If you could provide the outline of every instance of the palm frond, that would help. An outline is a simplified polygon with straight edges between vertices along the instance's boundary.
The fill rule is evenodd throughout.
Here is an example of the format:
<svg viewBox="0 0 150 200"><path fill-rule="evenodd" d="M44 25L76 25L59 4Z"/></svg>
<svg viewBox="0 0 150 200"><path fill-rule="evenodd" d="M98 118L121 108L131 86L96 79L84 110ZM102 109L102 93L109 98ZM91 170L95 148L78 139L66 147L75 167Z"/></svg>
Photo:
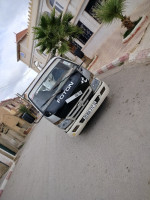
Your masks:
<svg viewBox="0 0 150 200"><path fill-rule="evenodd" d="M47 27L47 20L49 16L46 14L45 14L41 16L39 26L43 28L44 29L48 28Z"/></svg>
<svg viewBox="0 0 150 200"><path fill-rule="evenodd" d="M48 54L50 52L54 55L58 50L58 53L62 55L68 51L69 51L69 46L68 41L70 41L74 38L76 38L82 33L82 29L74 25L70 22L73 17L71 13L65 13L64 15L60 14L57 18L55 15L55 10L54 8L50 15L46 14L43 14L40 19L39 25L37 27L33 27L34 36L34 40L37 40L38 42L36 46L37 48L38 46L41 53L46 50Z"/></svg>
<svg viewBox="0 0 150 200"><path fill-rule="evenodd" d="M58 53L61 55L65 54L68 50L69 52L69 46L67 41L63 41L62 43L61 41L61 44L59 48L58 49Z"/></svg>
<svg viewBox="0 0 150 200"><path fill-rule="evenodd" d="M102 22L106 23L110 23L115 19L123 19L123 14L125 6L125 0L108 0L106 1L102 4L97 4L97 5L93 10L94 14L95 12L95 17L102 21Z"/></svg>
<svg viewBox="0 0 150 200"><path fill-rule="evenodd" d="M63 16L62 20L62 24L65 25L69 23L73 18L73 16L69 11L67 14L66 12Z"/></svg>

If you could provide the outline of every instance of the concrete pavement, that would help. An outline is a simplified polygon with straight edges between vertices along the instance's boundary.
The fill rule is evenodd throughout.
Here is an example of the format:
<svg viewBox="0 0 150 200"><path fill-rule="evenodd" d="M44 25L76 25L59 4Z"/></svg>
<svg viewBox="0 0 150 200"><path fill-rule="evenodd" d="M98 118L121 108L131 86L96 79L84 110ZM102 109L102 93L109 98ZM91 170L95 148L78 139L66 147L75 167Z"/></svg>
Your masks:
<svg viewBox="0 0 150 200"><path fill-rule="evenodd" d="M112 33L110 37L105 41L103 43L99 48L95 54L99 57L89 70L95 73L95 72L105 65L109 65L112 61L118 58L123 56L128 53L131 54L132 59L135 60L135 58L140 56L142 53L142 51L146 49L150 49L150 45L149 41L150 33L150 25L149 27L150 21L150 12L149 14L150 6L150 1L148 0L144 0L140 3L142 4L136 8L135 9L130 16L131 16L131 20L135 20L144 15L148 16L148 20L146 20L142 27L135 35L130 41L125 44L122 43L122 33L124 33L124 32L121 28L121 22L117 27ZM150 52L150 50L149 50L149 54Z"/></svg>
<svg viewBox="0 0 150 200"><path fill-rule="evenodd" d="M150 116L150 78L150 65L136 64L131 69L129 65L121 71L104 78L105 82L109 84L110 88L110 93L107 100L92 118L80 136L75 138L70 138L57 128L44 119L35 127L26 144L19 160L1 198L3 200L71 200L77 200L81 199L86 200L129 200L133 199L140 200L150 200L150 136L149 132L150 126L149 122Z"/></svg>

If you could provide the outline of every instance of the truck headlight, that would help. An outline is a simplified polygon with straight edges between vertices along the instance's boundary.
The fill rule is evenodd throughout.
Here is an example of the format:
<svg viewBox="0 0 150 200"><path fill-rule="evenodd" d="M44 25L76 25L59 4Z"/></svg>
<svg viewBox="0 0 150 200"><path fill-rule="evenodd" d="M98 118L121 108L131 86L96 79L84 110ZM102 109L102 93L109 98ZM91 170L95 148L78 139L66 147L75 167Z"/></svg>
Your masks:
<svg viewBox="0 0 150 200"><path fill-rule="evenodd" d="M91 83L91 87L94 92L96 91L101 83L102 82L98 79L94 78Z"/></svg>
<svg viewBox="0 0 150 200"><path fill-rule="evenodd" d="M73 121L69 119L65 119L57 126L62 129L66 129L72 122Z"/></svg>

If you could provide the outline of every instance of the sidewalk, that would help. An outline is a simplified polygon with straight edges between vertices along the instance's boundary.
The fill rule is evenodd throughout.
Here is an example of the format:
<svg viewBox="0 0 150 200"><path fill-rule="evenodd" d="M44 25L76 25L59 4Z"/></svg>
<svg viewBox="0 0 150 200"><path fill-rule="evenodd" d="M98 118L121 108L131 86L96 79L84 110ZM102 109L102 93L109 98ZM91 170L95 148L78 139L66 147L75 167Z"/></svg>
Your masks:
<svg viewBox="0 0 150 200"><path fill-rule="evenodd" d="M109 39L103 43L103 44L96 53L97 57L98 56L97 60L93 64L90 70L94 73L98 70L103 66L105 65L109 65L114 60L127 54L127 53L130 54L130 60L134 60L141 57L141 52L145 51L147 52L143 54L147 54L150 53L150 45L149 41L150 33L150 25L149 27L150 21L150 12L149 14L150 6L150 2L147 0L145 0L141 5L139 8L135 9L135 10L131 16L131 20L133 20L137 19L141 16L145 15L149 17L148 18L140 29L131 40L124 44L122 42L121 28L120 26L114 31Z"/></svg>

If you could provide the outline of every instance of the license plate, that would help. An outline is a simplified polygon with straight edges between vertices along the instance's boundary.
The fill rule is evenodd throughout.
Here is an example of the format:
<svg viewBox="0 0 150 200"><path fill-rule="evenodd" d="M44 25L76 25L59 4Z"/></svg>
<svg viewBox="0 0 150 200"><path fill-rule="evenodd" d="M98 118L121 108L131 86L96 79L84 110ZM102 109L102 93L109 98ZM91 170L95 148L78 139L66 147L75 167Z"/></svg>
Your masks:
<svg viewBox="0 0 150 200"><path fill-rule="evenodd" d="M89 109L83 117L85 120L89 117L90 114L96 106L98 104L96 103L98 102L94 101Z"/></svg>
<svg viewBox="0 0 150 200"><path fill-rule="evenodd" d="M82 91L80 89L80 91L76 93L72 96L67 99L66 98L66 103L69 103L78 97L82 95Z"/></svg>

